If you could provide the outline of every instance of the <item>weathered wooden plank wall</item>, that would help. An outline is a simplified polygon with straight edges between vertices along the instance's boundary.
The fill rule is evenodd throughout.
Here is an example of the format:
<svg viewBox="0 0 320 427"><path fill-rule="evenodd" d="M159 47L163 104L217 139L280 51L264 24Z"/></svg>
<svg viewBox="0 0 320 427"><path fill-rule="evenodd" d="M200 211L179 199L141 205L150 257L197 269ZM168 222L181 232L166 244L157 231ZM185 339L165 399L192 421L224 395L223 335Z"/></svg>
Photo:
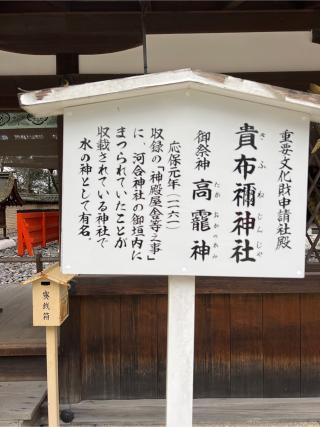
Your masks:
<svg viewBox="0 0 320 427"><path fill-rule="evenodd" d="M232 397L248 397L252 396L263 397L263 314L262 307L263 299L261 295L230 295L230 311L231 315L230 332L231 337L230 360L231 378L230 393Z"/></svg>
<svg viewBox="0 0 320 427"><path fill-rule="evenodd" d="M194 380L195 396L200 397L207 397L208 395L225 397L229 395L230 379L230 299L229 295L201 295L196 297L196 306L195 310L196 314L195 327L195 365Z"/></svg>
<svg viewBox="0 0 320 427"><path fill-rule="evenodd" d="M45 356L40 355L22 356L0 356L0 382L21 381L46 381L46 363Z"/></svg>
<svg viewBox="0 0 320 427"><path fill-rule="evenodd" d="M301 397L320 396L320 294L197 294L196 301L195 367L194 393L196 398L215 397ZM107 296L72 296L71 301L71 315L61 330L61 354L60 367L62 400L74 402L83 399L108 399L161 398L165 397L165 376L167 295L111 295Z"/></svg>
<svg viewBox="0 0 320 427"><path fill-rule="evenodd" d="M280 397L300 397L300 327L301 323L300 314L300 295L270 295L263 298L263 342L264 352L263 356L264 374L264 396L269 397L274 397L276 393Z"/></svg>
<svg viewBox="0 0 320 427"><path fill-rule="evenodd" d="M320 364L320 325L319 321L320 315L320 295L301 295L301 395L306 396L319 396L320 372L319 366Z"/></svg>
<svg viewBox="0 0 320 427"><path fill-rule="evenodd" d="M101 301L97 298L91 298L87 304L82 304L81 311L81 318L88 319L83 325L81 345L82 364L81 381L83 388L85 399L92 396L97 399L100 395L107 395L113 398L119 398L120 394L120 341L121 337L120 330L120 302L118 297L112 297ZM97 370L93 369L94 365L99 365L101 369ZM99 319L98 324L96 319Z"/></svg>

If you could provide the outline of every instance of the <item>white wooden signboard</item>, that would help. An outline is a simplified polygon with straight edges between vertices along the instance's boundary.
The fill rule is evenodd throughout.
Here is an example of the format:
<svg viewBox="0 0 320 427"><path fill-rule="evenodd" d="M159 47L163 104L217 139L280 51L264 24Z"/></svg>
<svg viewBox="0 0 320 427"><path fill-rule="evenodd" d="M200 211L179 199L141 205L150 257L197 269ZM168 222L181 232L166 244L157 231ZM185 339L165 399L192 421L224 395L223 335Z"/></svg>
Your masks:
<svg viewBox="0 0 320 427"><path fill-rule="evenodd" d="M64 273L81 274L138 274L279 277L303 277L305 238L309 117L301 113L193 90L171 92L73 107L65 110L62 234L62 269Z"/></svg>
<svg viewBox="0 0 320 427"><path fill-rule="evenodd" d="M195 276L304 277L304 264L309 126L310 119L319 123L319 100L314 96L225 76L185 70L40 91L20 95L21 106L31 113L41 116L64 114L64 145L62 231L62 271L71 274L153 274L168 275L168 309L166 407L166 427L192 427ZM50 427L57 427L59 414L57 370L48 399Z"/></svg>

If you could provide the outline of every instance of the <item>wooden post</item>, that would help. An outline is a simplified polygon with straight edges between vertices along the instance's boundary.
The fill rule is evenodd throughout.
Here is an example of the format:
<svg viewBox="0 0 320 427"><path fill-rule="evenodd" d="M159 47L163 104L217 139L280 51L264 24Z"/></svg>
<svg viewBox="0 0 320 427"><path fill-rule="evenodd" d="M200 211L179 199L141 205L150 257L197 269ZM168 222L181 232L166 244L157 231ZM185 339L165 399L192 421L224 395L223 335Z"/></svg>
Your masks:
<svg viewBox="0 0 320 427"><path fill-rule="evenodd" d="M195 299L195 277L183 276L169 276L168 283L168 326L167 349L167 364L166 427L192 427L193 384L194 339Z"/></svg>
<svg viewBox="0 0 320 427"><path fill-rule="evenodd" d="M23 222L21 213L17 213L16 217L17 219L17 252L19 256L23 256L24 255L25 247L25 243L24 241L22 228L23 226Z"/></svg>
<svg viewBox="0 0 320 427"><path fill-rule="evenodd" d="M37 272L41 272L43 269L42 258L42 254L41 250L37 250L35 254L36 270Z"/></svg>
<svg viewBox="0 0 320 427"><path fill-rule="evenodd" d="M46 349L47 371L47 379L48 401L48 423L49 427L59 427L59 401L58 368L58 327L54 326L49 326L51 327L46 327Z"/></svg>
<svg viewBox="0 0 320 427"><path fill-rule="evenodd" d="M46 232L46 216L45 212L42 212L41 217L41 246L44 247L46 246L47 239Z"/></svg>

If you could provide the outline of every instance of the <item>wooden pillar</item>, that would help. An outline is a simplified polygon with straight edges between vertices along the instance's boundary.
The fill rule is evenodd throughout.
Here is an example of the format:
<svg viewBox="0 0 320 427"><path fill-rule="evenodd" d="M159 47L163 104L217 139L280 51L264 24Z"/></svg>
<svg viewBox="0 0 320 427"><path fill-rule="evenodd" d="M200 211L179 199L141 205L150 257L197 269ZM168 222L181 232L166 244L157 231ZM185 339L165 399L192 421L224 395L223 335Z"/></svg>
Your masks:
<svg viewBox="0 0 320 427"><path fill-rule="evenodd" d="M68 79L68 74L79 74L79 58L78 54L70 53L65 53L61 54L56 54L56 74L60 76L61 80L61 85L65 84L69 84ZM58 162L59 166L58 171L59 193L59 202L60 212L62 212L62 184L63 162L63 116L59 116L57 119L57 123L58 145ZM61 219L62 215L60 215L60 237L59 242L61 242ZM61 245L60 247L60 254L61 252Z"/></svg>
<svg viewBox="0 0 320 427"><path fill-rule="evenodd" d="M195 277L183 276L169 276L168 291L168 325L167 348L167 380L166 413L167 427L192 427L193 384L194 341L195 299Z"/></svg>
<svg viewBox="0 0 320 427"><path fill-rule="evenodd" d="M59 395L58 372L58 327L52 326L50 327L46 327L46 349L47 371L47 382L48 404L48 421L49 427L59 427Z"/></svg>
<svg viewBox="0 0 320 427"><path fill-rule="evenodd" d="M0 226L3 230L3 237L5 238L7 237L6 230L6 207L5 205L1 205L0 208Z"/></svg>
<svg viewBox="0 0 320 427"><path fill-rule="evenodd" d="M80 374L80 349L79 344L80 340L79 336L80 332L80 298L70 298L70 315L66 322L61 325L60 342L60 372L60 392L63 403L71 403L81 401L80 389L81 385ZM68 84L68 74L79 74L79 59L78 54L68 53L56 55L56 74L60 76L60 84ZM62 210L62 184L63 162L63 116L59 116L57 121L58 129L58 150L59 168L58 173L59 181L59 201L60 213ZM60 215L60 237L59 241L61 242L61 219L62 215Z"/></svg>

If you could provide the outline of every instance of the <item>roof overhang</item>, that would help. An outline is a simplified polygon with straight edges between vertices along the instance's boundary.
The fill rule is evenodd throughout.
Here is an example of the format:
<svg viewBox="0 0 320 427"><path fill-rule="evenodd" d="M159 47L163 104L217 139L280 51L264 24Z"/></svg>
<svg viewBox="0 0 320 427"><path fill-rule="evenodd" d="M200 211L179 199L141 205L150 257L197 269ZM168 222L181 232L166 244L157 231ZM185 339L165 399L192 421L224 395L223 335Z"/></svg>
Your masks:
<svg viewBox="0 0 320 427"><path fill-rule="evenodd" d="M65 108L108 101L167 92L168 91L193 89L219 95L300 112L310 115L311 121L320 122L320 96L313 94L268 85L220 74L207 73L188 69L158 73L77 85L38 90L19 94L20 107L37 117L44 116L53 116L63 114Z"/></svg>
<svg viewBox="0 0 320 427"><path fill-rule="evenodd" d="M31 283L33 283L39 280L43 280L43 281L47 280L56 284L64 286L68 286L68 283L73 279L74 275L70 274L65 274L61 272L61 268L59 264L58 263L54 263L54 264L48 267L42 271L36 274L30 278L21 283L23 284L21 285L27 285Z"/></svg>

